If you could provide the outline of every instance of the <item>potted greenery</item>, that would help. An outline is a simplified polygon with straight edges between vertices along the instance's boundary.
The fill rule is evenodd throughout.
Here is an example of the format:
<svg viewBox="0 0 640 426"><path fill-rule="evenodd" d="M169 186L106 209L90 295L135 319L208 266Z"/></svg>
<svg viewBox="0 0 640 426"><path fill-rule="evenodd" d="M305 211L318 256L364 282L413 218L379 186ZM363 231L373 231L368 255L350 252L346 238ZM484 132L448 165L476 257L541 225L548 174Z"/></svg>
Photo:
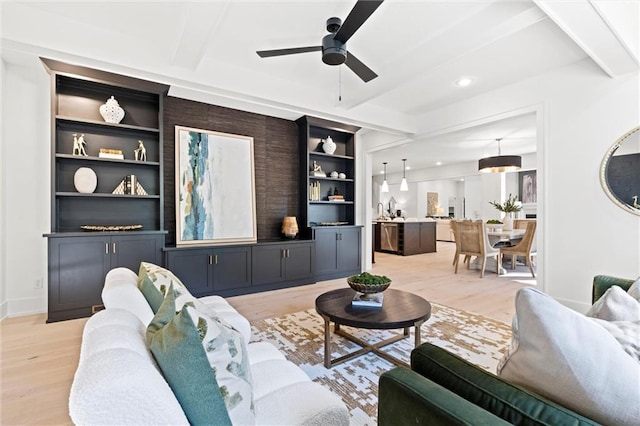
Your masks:
<svg viewBox="0 0 640 426"><path fill-rule="evenodd" d="M368 272L363 272L360 274L351 276L347 280L350 287L356 291L366 294L378 293L387 289L391 283L391 279L383 275L375 275Z"/></svg>
<svg viewBox="0 0 640 426"><path fill-rule="evenodd" d="M505 217L503 219L503 230L513 230L513 222L512 213L518 212L522 210L522 202L519 201L518 198L510 193L506 201L502 204L495 201L488 202L493 206L499 211L505 213Z"/></svg>

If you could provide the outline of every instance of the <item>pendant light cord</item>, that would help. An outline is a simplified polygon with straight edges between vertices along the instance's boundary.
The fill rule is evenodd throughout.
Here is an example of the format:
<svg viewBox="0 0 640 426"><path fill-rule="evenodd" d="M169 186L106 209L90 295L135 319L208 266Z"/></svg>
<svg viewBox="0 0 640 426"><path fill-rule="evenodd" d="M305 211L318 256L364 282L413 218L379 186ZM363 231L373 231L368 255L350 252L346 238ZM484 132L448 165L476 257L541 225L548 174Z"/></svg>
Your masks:
<svg viewBox="0 0 640 426"><path fill-rule="evenodd" d="M339 89L338 93L339 95L338 99L340 103L342 100L341 92L342 90L342 66L339 66Z"/></svg>

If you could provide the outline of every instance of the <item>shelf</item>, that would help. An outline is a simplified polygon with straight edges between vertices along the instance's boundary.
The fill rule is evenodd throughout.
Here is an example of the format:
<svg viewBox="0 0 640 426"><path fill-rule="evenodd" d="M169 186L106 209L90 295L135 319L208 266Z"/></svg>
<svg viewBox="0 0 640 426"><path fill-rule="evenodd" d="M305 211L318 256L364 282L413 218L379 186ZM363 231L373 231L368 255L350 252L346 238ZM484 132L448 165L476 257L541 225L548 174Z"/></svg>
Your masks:
<svg viewBox="0 0 640 426"><path fill-rule="evenodd" d="M323 180L327 181L346 182L354 182L354 179L345 178L345 179L336 178L326 177L313 176L309 176L309 179L312 180Z"/></svg>
<svg viewBox="0 0 640 426"><path fill-rule="evenodd" d="M66 192L55 192L56 197L69 197L92 198L112 198L147 199L159 199L161 195L135 195L123 194L101 193L88 193Z"/></svg>
<svg viewBox="0 0 640 426"><path fill-rule="evenodd" d="M117 159L105 158L90 156L82 156L66 154L60 154L58 153L54 156L59 159L69 160L76 161L94 161L108 163L123 164L141 166L158 166L161 164L159 162L149 161L141 161L122 159Z"/></svg>
<svg viewBox="0 0 640 426"><path fill-rule="evenodd" d="M322 152L310 151L309 154L311 156L315 156L329 158L331 158L352 160L355 158L352 156L338 155L334 154L330 154Z"/></svg>
<svg viewBox="0 0 640 426"><path fill-rule="evenodd" d="M355 203L352 201L337 202L333 201L309 201L309 204L313 204L338 205L352 205Z"/></svg>
<svg viewBox="0 0 640 426"><path fill-rule="evenodd" d="M56 115L56 120L65 122L71 124L78 124L94 126L101 127L121 129L137 131L149 133L158 133L161 131L157 128L152 128L132 125L111 123L104 122L95 120L83 119L75 118L66 116Z"/></svg>

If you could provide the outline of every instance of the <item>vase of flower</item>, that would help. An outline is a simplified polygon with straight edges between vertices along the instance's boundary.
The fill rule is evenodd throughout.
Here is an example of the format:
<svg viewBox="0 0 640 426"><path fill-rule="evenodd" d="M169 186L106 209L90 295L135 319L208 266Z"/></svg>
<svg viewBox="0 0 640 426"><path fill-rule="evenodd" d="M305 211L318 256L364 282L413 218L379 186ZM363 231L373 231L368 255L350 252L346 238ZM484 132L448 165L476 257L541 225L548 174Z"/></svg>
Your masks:
<svg viewBox="0 0 640 426"><path fill-rule="evenodd" d="M513 222L512 213L505 213L505 215L503 219L502 218L503 224L502 229L506 231L510 231L513 230Z"/></svg>
<svg viewBox="0 0 640 426"><path fill-rule="evenodd" d="M502 229L508 231L513 230L513 213L519 212L522 208L522 204L517 198L517 196L513 196L510 193L507 199L504 203L499 203L495 201L489 202L492 205L499 211L506 214L502 220L503 224Z"/></svg>

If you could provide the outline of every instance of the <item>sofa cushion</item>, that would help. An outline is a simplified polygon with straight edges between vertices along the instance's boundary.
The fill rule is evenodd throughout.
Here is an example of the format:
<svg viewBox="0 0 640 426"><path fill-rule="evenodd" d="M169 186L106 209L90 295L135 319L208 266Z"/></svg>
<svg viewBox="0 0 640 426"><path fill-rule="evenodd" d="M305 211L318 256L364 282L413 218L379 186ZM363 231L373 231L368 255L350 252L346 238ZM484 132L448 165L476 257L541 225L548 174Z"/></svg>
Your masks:
<svg viewBox="0 0 640 426"><path fill-rule="evenodd" d="M595 425L596 423L542 397L512 384L486 371L456 355L442 348L426 342L411 352L411 368L422 376L442 386L469 401L513 424L524 425L555 425L562 424L585 425Z"/></svg>
<svg viewBox="0 0 640 426"><path fill-rule="evenodd" d="M640 277L635 280L631 286L627 291L629 295L633 297L636 301L640 302Z"/></svg>
<svg viewBox="0 0 640 426"><path fill-rule="evenodd" d="M549 296L533 288L522 288L515 294L516 314L514 318L512 345L498 367L498 374L507 380L537 393L600 423L622 425L635 425L640 417L640 385L640 364L625 352L611 334L593 320L562 305Z"/></svg>
<svg viewBox="0 0 640 426"><path fill-rule="evenodd" d="M640 303L619 286L615 285L607 290L601 298L594 303L585 315L589 317L596 318L608 321L640 321Z"/></svg>
<svg viewBox="0 0 640 426"><path fill-rule="evenodd" d="M609 321L592 318L592 320L601 326L611 334L618 342L626 353L633 357L636 361L640 362L640 321ZM640 376L638 382L640 387Z"/></svg>
<svg viewBox="0 0 640 426"><path fill-rule="evenodd" d="M156 313L163 301L168 288L172 283L176 298L175 302L176 310L180 310L185 303L191 302L195 302L196 298L192 295L183 283L170 271L157 265L146 262L141 262L138 277L138 287L151 307L152 311Z"/></svg>
<svg viewBox="0 0 640 426"><path fill-rule="evenodd" d="M172 286L170 284L165 299L147 329L147 342L166 380L174 393L190 423L196 425L215 424L230 425L231 421L213 370L210 365L203 347L201 336L187 310L183 309L180 313L176 314L175 309L175 298Z"/></svg>

